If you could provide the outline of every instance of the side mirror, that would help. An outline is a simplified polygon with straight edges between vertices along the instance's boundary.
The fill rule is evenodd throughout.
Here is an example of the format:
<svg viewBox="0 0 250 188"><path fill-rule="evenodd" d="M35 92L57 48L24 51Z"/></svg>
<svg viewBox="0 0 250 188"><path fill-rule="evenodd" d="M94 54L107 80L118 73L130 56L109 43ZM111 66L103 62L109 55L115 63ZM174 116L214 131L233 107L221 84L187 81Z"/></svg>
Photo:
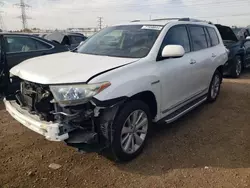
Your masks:
<svg viewBox="0 0 250 188"><path fill-rule="evenodd" d="M162 57L167 58L176 57L180 57L184 56L185 52L184 48L180 45L166 45L163 49L162 53Z"/></svg>

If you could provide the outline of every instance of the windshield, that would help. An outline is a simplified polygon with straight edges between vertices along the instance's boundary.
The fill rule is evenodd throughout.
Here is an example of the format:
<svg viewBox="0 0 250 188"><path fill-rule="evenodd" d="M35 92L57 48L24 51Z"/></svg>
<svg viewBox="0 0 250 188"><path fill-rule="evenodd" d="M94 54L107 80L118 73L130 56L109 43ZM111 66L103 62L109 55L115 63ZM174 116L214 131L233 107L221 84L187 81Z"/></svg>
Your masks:
<svg viewBox="0 0 250 188"><path fill-rule="evenodd" d="M123 26L119 26L109 27L104 29L90 38L82 45L77 49L78 53L90 54L108 56L120 57L135 58L141 58L147 56L155 42L160 32L161 32L162 26L138 25L125 25Z"/></svg>

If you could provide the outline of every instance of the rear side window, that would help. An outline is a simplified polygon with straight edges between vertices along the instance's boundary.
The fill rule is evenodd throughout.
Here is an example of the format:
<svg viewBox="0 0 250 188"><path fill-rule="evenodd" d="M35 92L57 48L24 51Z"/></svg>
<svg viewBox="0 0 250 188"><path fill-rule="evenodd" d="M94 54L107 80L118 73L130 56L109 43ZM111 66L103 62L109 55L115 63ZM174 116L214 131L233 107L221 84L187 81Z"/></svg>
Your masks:
<svg viewBox="0 0 250 188"><path fill-rule="evenodd" d="M36 40L35 41L37 49L38 50L48 50L52 48L53 47L43 42Z"/></svg>
<svg viewBox="0 0 250 188"><path fill-rule="evenodd" d="M209 34L211 39L212 46L215 46L219 44L219 39L217 33L214 28L209 28L211 27L207 28Z"/></svg>
<svg viewBox="0 0 250 188"><path fill-rule="evenodd" d="M184 47L186 53L189 52L190 52L190 44L188 35L187 30L185 26L175 26L171 28L166 35L163 42L162 49L167 45L169 45L174 44L183 46L183 49Z"/></svg>
<svg viewBox="0 0 250 188"><path fill-rule="evenodd" d="M193 49L195 51L201 50L206 48L208 47L208 43L207 43L205 31L203 27L201 26L190 26L190 34L192 39Z"/></svg>
<svg viewBox="0 0 250 188"><path fill-rule="evenodd" d="M206 36L208 47L211 47L212 45L210 37L208 33L207 29L203 28L205 29Z"/></svg>

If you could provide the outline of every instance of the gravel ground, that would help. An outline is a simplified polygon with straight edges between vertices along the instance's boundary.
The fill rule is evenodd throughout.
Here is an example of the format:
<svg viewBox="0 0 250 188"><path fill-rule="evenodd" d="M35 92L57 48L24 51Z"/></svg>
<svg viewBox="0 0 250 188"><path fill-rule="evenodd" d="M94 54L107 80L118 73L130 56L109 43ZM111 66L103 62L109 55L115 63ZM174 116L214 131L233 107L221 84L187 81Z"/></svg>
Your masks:
<svg viewBox="0 0 250 188"><path fill-rule="evenodd" d="M5 111L3 105L0 106L0 187L21 187L25 188L34 187L48 188L81 187L134 187L138 188L167 187L173 188L178 187L188 187L192 188L201 187L223 187L227 188L236 187L250 187L250 125L249 120L250 106L250 74L244 74L240 80L225 79L222 86L221 94L216 103L212 104L204 104L178 121L170 125L160 125L156 126L147 146L141 156L129 163L125 164L116 164L101 156L94 153L90 154L81 154L74 149L66 146L62 143L54 143L47 141L42 137L22 126L11 118ZM48 167L52 163L61 164L60 168L55 171Z"/></svg>

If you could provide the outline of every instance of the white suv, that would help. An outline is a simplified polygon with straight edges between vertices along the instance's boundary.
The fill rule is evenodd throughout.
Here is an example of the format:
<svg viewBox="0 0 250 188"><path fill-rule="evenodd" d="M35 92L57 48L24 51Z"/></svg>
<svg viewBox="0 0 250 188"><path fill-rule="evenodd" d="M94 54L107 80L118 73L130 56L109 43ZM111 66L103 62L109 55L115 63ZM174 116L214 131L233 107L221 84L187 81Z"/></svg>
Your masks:
<svg viewBox="0 0 250 188"><path fill-rule="evenodd" d="M10 70L10 76L20 79L20 89L14 93L9 91L4 101L7 111L18 121L30 129L44 136L50 141L64 141L69 145L82 149L100 151L105 148L109 150L117 160L126 161L135 158L142 151L149 134L153 122L162 122L171 123L205 101L214 102L219 93L222 80L223 66L227 60L227 52L220 35L215 26L208 23L190 19L163 20L135 21L121 25L112 26L104 29L90 38L73 51L40 57L27 60Z"/></svg>

